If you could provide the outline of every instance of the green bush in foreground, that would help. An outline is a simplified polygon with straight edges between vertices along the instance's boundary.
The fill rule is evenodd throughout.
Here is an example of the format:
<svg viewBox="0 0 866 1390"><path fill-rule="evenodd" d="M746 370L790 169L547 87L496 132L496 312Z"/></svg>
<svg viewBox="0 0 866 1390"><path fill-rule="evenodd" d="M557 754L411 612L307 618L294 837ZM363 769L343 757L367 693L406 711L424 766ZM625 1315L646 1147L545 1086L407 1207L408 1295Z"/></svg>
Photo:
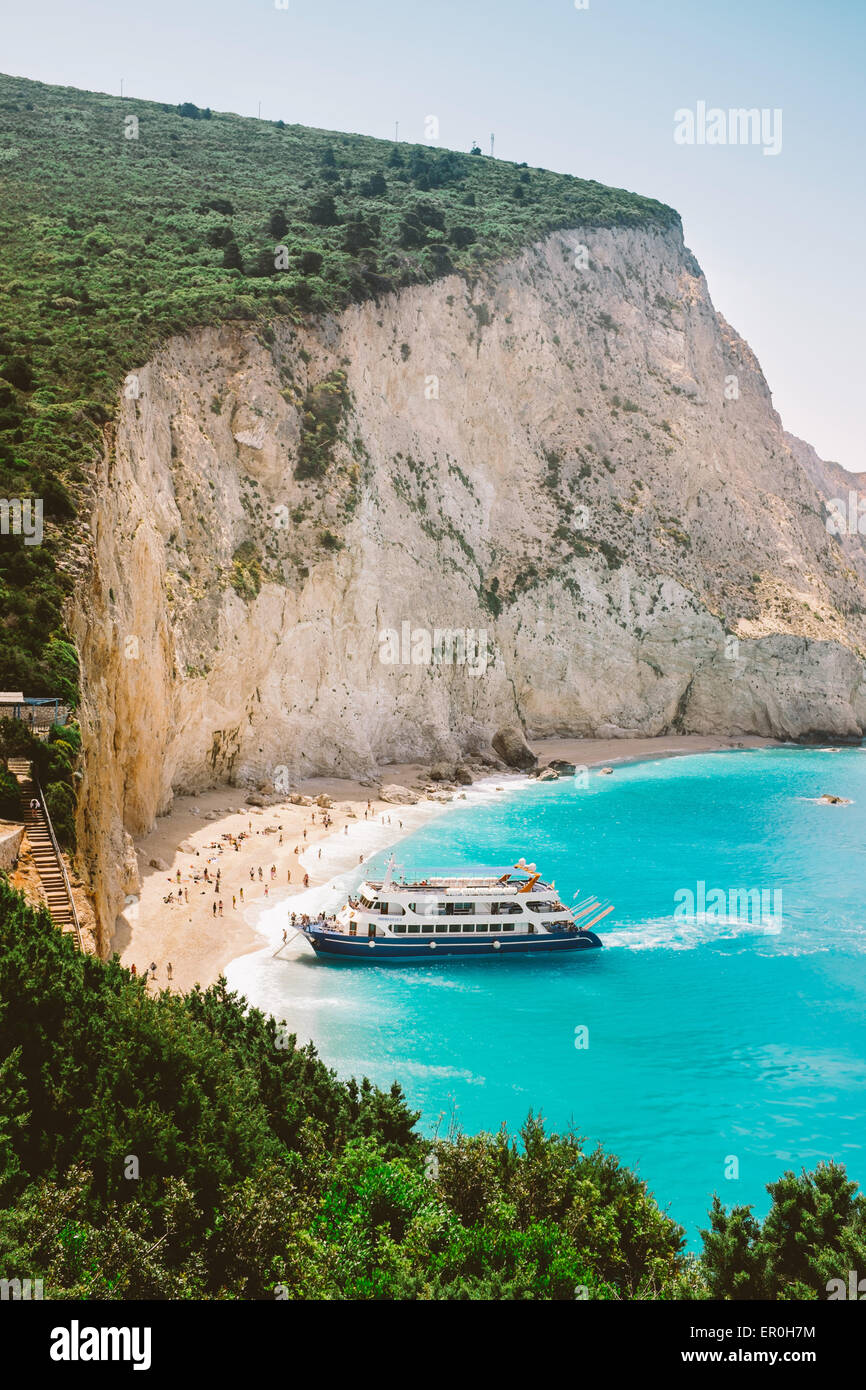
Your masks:
<svg viewBox="0 0 866 1390"><path fill-rule="evenodd" d="M773 1210L762 1225L738 1208L729 1218L717 1203L703 1259L683 1256L682 1234L635 1175L601 1150L586 1154L575 1136L550 1134L531 1114L517 1140L502 1132L430 1142L421 1138L398 1085L385 1092L366 1082L342 1081L276 1024L219 984L205 991L154 997L115 960L106 964L76 952L43 912L33 912L0 876L0 1268L10 1276L43 1277L48 1298L598 1299L822 1296L827 1268L862 1258L863 1200L833 1164L775 1185Z"/></svg>

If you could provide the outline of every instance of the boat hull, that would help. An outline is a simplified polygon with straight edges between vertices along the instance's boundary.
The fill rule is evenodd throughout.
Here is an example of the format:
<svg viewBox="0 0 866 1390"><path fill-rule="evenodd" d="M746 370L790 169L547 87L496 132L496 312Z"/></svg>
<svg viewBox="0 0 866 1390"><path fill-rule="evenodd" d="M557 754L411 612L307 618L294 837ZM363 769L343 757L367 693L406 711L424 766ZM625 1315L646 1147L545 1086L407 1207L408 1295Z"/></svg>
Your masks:
<svg viewBox="0 0 866 1390"><path fill-rule="evenodd" d="M351 937L340 933L311 929L303 932L319 958L331 961L346 961L360 964L377 965L392 963L420 962L433 963L447 957L453 959L484 957L491 959L514 955L535 955L593 950L602 947L601 939L590 931L574 933L526 935L480 941L440 939L431 944L430 940L406 941L383 938Z"/></svg>

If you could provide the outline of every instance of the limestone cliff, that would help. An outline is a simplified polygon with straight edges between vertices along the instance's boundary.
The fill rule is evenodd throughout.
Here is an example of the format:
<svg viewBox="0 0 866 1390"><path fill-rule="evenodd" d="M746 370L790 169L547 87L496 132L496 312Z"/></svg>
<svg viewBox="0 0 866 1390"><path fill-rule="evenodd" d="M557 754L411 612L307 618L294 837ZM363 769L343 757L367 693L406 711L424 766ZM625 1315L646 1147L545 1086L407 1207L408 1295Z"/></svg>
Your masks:
<svg viewBox="0 0 866 1390"><path fill-rule="evenodd" d="M713 309L706 283L679 231L577 229L553 235L471 283L456 275L300 328L279 320L263 335L237 323L173 340L134 373L94 481L90 569L79 585L72 622L82 658L86 760L78 829L103 928L103 946L136 870L127 835L144 832L177 791L224 781L248 784L321 772L365 775L382 761L448 757L485 745L500 724L522 722L531 735L702 732L855 737L866 729L864 583L853 558L827 528L816 481L781 425L754 354ZM489 647L475 664L383 663L381 633L409 629L485 630Z"/></svg>

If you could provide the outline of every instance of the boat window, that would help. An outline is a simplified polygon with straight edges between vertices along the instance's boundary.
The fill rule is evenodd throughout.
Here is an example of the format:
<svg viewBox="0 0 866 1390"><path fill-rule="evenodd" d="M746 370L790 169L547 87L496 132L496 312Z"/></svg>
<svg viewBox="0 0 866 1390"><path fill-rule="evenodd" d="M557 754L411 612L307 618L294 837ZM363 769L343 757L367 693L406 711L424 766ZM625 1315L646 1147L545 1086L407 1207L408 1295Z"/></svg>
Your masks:
<svg viewBox="0 0 866 1390"><path fill-rule="evenodd" d="M515 929L515 924L508 922L502 924L502 931L513 932Z"/></svg>
<svg viewBox="0 0 866 1390"><path fill-rule="evenodd" d="M533 901L529 900L527 904L528 909L533 912L539 912L543 911L547 912L556 910L556 904L551 901Z"/></svg>
<svg viewBox="0 0 866 1390"><path fill-rule="evenodd" d="M476 909L474 902L459 902L453 904L453 916L470 916L475 915Z"/></svg>
<svg viewBox="0 0 866 1390"><path fill-rule="evenodd" d="M462 933L472 933L476 930L474 924L463 924L462 929Z"/></svg>
<svg viewBox="0 0 866 1390"><path fill-rule="evenodd" d="M520 903L509 901L498 901L490 904L490 910L491 914L502 915L522 914L522 907Z"/></svg>
<svg viewBox="0 0 866 1390"><path fill-rule="evenodd" d="M419 934L422 928L417 924L409 923L407 929L410 934Z"/></svg>
<svg viewBox="0 0 866 1390"><path fill-rule="evenodd" d="M460 924L451 924L448 928L448 932L453 934L461 932L461 928Z"/></svg>
<svg viewBox="0 0 866 1390"><path fill-rule="evenodd" d="M405 925L401 924L395 924L391 930L396 934L405 934L407 929Z"/></svg>
<svg viewBox="0 0 866 1390"><path fill-rule="evenodd" d="M498 932L502 930L501 924L497 923L491 923L487 925L486 930L493 932Z"/></svg>
<svg viewBox="0 0 866 1390"><path fill-rule="evenodd" d="M370 909L374 907L374 901L364 896L361 896L360 901L362 906L366 909Z"/></svg>
<svg viewBox="0 0 866 1390"><path fill-rule="evenodd" d="M405 909L397 902L382 902L381 907L382 913L392 916L401 916L405 915Z"/></svg>

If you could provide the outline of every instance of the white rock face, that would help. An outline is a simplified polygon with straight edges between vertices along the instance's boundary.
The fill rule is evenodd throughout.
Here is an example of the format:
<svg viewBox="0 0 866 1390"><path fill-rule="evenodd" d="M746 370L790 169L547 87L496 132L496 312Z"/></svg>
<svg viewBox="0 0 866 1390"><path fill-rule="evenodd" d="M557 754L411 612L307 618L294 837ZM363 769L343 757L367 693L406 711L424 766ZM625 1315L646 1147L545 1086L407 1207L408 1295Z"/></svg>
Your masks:
<svg viewBox="0 0 866 1390"><path fill-rule="evenodd" d="M77 592L73 622L83 667L86 771L78 826L85 868L94 884L104 950L125 892L136 892L128 836L146 831L174 794L218 783L287 786L306 774L367 775L380 763L459 758L486 747L497 727L522 723L531 735L647 735L667 731L856 736L866 729L864 581L842 543L828 532L807 448L785 435L754 355L713 309L702 274L676 232L581 229L553 235L469 284L455 275L303 329L277 321L271 342L236 324L175 339L138 372L141 398L124 401L94 489L91 571ZM343 369L351 395L331 464L323 477L296 477L308 391ZM438 628L460 633L451 664L429 660ZM574 268L579 245L590 250L587 269Z"/></svg>

